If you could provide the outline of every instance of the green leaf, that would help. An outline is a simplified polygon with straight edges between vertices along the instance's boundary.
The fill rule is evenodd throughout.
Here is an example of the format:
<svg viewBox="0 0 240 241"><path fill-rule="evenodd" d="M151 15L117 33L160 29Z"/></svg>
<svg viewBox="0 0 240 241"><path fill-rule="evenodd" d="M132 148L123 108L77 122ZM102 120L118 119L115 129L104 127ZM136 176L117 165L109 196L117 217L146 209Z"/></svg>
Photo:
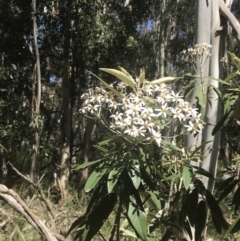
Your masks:
<svg viewBox="0 0 240 241"><path fill-rule="evenodd" d="M112 211L116 203L117 199L117 194L115 193L110 193L101 200L101 201L87 217L86 224L82 237L81 241L90 241L100 229Z"/></svg>
<svg viewBox="0 0 240 241"><path fill-rule="evenodd" d="M228 225L229 226L223 215L223 214L218 204L218 203L213 196L207 189L206 191L206 198L209 208L211 212L211 215L214 216L215 220L219 220L218 221L220 224L225 230L228 229Z"/></svg>
<svg viewBox="0 0 240 241"><path fill-rule="evenodd" d="M107 185L109 194L112 191L118 180L120 175L121 175L123 168L124 167L119 167L121 168L115 168L111 171L110 172L108 176L108 180Z"/></svg>
<svg viewBox="0 0 240 241"><path fill-rule="evenodd" d="M228 53L231 57L231 59L234 64L237 68L239 71L240 69L240 60L235 54L228 51Z"/></svg>
<svg viewBox="0 0 240 241"><path fill-rule="evenodd" d="M192 168L194 168L193 171L194 173L198 173L199 174L207 177L213 179L215 179L212 174L207 171L206 170L202 168L197 166L191 165Z"/></svg>
<svg viewBox="0 0 240 241"><path fill-rule="evenodd" d="M85 192L88 192L92 190L96 185L105 173L107 169L108 168L99 168L95 170L94 170L89 177L86 183L84 188Z"/></svg>
<svg viewBox="0 0 240 241"><path fill-rule="evenodd" d="M166 82L176 81L182 78L180 77L163 77L163 78L151 81L152 82L147 82L147 84L154 85L162 83L168 83Z"/></svg>
<svg viewBox="0 0 240 241"><path fill-rule="evenodd" d="M189 219L189 221L192 227L193 225L194 227L196 220L196 218L198 210L198 199L199 201L198 192L199 194L198 188L194 188L192 192L188 195L187 200L188 206L187 215Z"/></svg>
<svg viewBox="0 0 240 241"><path fill-rule="evenodd" d="M228 229L225 234L224 237L225 238L227 238L229 235L239 231L240 229L240 216L239 216Z"/></svg>
<svg viewBox="0 0 240 241"><path fill-rule="evenodd" d="M108 150L98 145L94 145L92 146L102 152L107 153L108 151Z"/></svg>
<svg viewBox="0 0 240 241"><path fill-rule="evenodd" d="M238 75L236 74L238 73L234 72L232 73L225 78L224 81L227 82L233 79Z"/></svg>
<svg viewBox="0 0 240 241"><path fill-rule="evenodd" d="M140 166L138 165L132 165L128 171L129 176L131 179L135 188L138 189L140 185L141 181L140 172Z"/></svg>
<svg viewBox="0 0 240 241"><path fill-rule="evenodd" d="M156 194L152 191L147 191L150 195L150 197L153 202L155 206L154 208L157 210L160 210L161 208L161 203L159 199Z"/></svg>
<svg viewBox="0 0 240 241"><path fill-rule="evenodd" d="M189 187L191 182L192 176L191 168L187 166L184 166L183 169L182 173L183 183L185 187L186 191Z"/></svg>
<svg viewBox="0 0 240 241"><path fill-rule="evenodd" d="M227 85L231 86L229 85L231 84L226 81L227 80L217 79L211 76L209 76L210 78L215 80L219 82L220 83Z"/></svg>
<svg viewBox="0 0 240 241"><path fill-rule="evenodd" d="M120 231L124 232L123 233L123 235L129 236L137 239L137 238L136 234L132 231L127 229L121 228L120 227Z"/></svg>
<svg viewBox="0 0 240 241"><path fill-rule="evenodd" d="M66 235L66 237L68 236L73 229L83 227L81 226L85 225L86 221L86 214L83 215L79 217L73 222L68 231Z"/></svg>
<svg viewBox="0 0 240 241"><path fill-rule="evenodd" d="M123 98L125 96L123 94L119 92L113 87L109 85L104 81L100 78L91 72L88 72L97 78L99 80L110 90L120 98Z"/></svg>
<svg viewBox="0 0 240 241"><path fill-rule="evenodd" d="M177 179L177 178L181 177L181 174L173 174L165 178L165 180L171 180L172 181Z"/></svg>
<svg viewBox="0 0 240 241"><path fill-rule="evenodd" d="M99 159L98 160L92 161L79 165L75 168L73 169L76 170L83 169L97 163L103 160L103 158Z"/></svg>
<svg viewBox="0 0 240 241"><path fill-rule="evenodd" d="M180 148L176 145L166 141L162 141L161 144L162 145L168 147L169 147L174 150L182 152L182 149Z"/></svg>
<svg viewBox="0 0 240 241"><path fill-rule="evenodd" d="M136 84L131 76L132 75L127 75L127 74L121 71L115 69L101 68L100 69L100 70L106 72L115 76L119 79L121 80L133 89L135 88Z"/></svg>
<svg viewBox="0 0 240 241"><path fill-rule="evenodd" d="M217 189L217 194L221 191L223 191L229 184L230 186L230 184L234 179L236 177L233 176L231 177L230 177L225 180L221 183Z"/></svg>
<svg viewBox="0 0 240 241"><path fill-rule="evenodd" d="M201 238L203 230L204 230L207 218L207 213L206 206L204 201L200 201L198 205L197 216L196 214L195 231L195 241L199 241L202 240Z"/></svg>
<svg viewBox="0 0 240 241"><path fill-rule="evenodd" d="M234 211L237 212L240 206L240 186L239 186L234 194L232 201L232 206L234 207Z"/></svg>
<svg viewBox="0 0 240 241"><path fill-rule="evenodd" d="M136 232L137 236L138 236L144 241L148 240L147 239L147 217L145 213L138 208L137 202L133 196L132 197L131 195L130 200L127 213L129 219L132 226Z"/></svg>
<svg viewBox="0 0 240 241"><path fill-rule="evenodd" d="M220 195L218 201L218 202L222 202L220 201L227 196L233 189L237 184L239 180L233 180L233 182L228 185L223 191Z"/></svg>

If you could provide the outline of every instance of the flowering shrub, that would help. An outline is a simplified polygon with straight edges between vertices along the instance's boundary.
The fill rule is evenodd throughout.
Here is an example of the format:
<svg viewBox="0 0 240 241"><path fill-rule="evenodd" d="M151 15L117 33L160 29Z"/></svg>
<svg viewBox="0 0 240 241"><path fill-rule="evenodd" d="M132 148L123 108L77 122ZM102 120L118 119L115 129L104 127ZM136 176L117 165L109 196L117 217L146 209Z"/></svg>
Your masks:
<svg viewBox="0 0 240 241"><path fill-rule="evenodd" d="M179 93L175 93L166 83L162 82L172 80L175 78L165 78L150 82L145 79L144 75L144 71L142 71L139 78L133 79L125 70L121 68L121 71L110 69L101 69L118 77L122 82L111 85L106 84L105 82L96 76L101 81L102 85L98 87L91 88L85 93L81 97L84 101L80 112L87 116L91 115L98 118L101 122L113 132L118 135L120 135L132 142L141 143L150 143L154 141L160 146L162 138L162 130L168 126L172 121L176 121L183 126L182 130L182 134L191 132L196 133L200 131L203 127L202 122L196 108L192 107L189 102L185 101ZM105 117L107 112L109 112L111 121L105 119Z"/></svg>

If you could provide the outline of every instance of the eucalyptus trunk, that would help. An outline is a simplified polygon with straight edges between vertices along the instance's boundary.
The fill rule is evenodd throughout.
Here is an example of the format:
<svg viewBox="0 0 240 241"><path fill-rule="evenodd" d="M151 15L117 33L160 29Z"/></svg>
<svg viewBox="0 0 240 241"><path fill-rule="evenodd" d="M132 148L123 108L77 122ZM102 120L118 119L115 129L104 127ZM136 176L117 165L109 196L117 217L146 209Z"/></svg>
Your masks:
<svg viewBox="0 0 240 241"><path fill-rule="evenodd" d="M35 58L35 66L33 72L33 93L32 91L33 97L32 95L33 100L32 105L33 103L32 112L32 120L34 124L33 126L34 128L35 143L33 145L33 151L31 163L30 176L31 180L35 181L37 177L37 159L39 154L40 144L40 121L40 112L41 90L41 77L40 60L40 56L38 47L37 34L37 26L36 13L37 15L36 8L36 0L33 0L32 3L33 25L33 42Z"/></svg>

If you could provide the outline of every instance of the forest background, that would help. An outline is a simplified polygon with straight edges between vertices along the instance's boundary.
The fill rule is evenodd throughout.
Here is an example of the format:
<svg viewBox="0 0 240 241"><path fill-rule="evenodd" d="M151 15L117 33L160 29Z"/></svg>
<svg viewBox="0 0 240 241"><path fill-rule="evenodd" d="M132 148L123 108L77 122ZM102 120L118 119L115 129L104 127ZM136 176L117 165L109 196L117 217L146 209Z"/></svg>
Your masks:
<svg viewBox="0 0 240 241"><path fill-rule="evenodd" d="M75 238L82 240L121 240L125 239L160 240L200 240L205 236L221 240L238 239L239 221L238 209L240 205L239 172L238 166L240 145L239 140L239 82L240 60L235 56L240 56L239 35L240 1L199 1L177 0L120 1L102 0L86 1L82 0L50 1L35 0L31 1L11 0L0 2L0 115L0 196L1 200L0 215L0 240L71 240ZM110 83L114 88L119 78L131 87L126 78L130 78L128 71L134 80L147 81L157 80L157 86L167 81L168 87L196 107L204 124L203 133L195 133L194 128L188 130L187 135L181 131L179 122L159 123L163 126L161 134L163 141L159 148L153 141L147 146L135 145L133 140L115 138L109 127L101 122L101 118L86 118L81 110L84 103L83 94L102 85L111 90ZM122 164L119 157L127 152L130 162ZM108 160L111 165L99 164L98 159ZM106 113L106 122L111 123L111 117ZM204 213L202 220L198 222L200 213ZM123 185L130 186L127 190L121 189ZM211 214L207 223L207 209ZM114 72L120 66L124 68ZM108 210L101 214L101 209ZM74 228L79 230L72 234ZM104 84L98 77L105 80ZM70 234L66 236L71 226Z"/></svg>

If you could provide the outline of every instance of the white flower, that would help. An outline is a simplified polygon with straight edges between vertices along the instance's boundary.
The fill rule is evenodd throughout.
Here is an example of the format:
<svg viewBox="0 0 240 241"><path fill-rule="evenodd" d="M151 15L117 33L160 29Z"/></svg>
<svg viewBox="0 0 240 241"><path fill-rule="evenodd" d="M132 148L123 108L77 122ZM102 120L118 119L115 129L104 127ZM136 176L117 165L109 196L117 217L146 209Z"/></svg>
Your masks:
<svg viewBox="0 0 240 241"><path fill-rule="evenodd" d="M151 130L152 134L152 137L151 138L156 141L156 142L159 147L162 140L160 132L158 132L153 129Z"/></svg>
<svg viewBox="0 0 240 241"><path fill-rule="evenodd" d="M122 117L123 113L116 112L116 113L110 116L112 118L116 120L114 121L121 120L122 120Z"/></svg>
<svg viewBox="0 0 240 241"><path fill-rule="evenodd" d="M138 136L138 128L137 130L136 126L132 125L131 128L126 129L124 132L125 133L135 138L136 137Z"/></svg>
<svg viewBox="0 0 240 241"><path fill-rule="evenodd" d="M197 134L195 133L200 132L201 129L198 129L198 125L194 124L190 121L189 120L189 125L185 125L186 128L187 126L187 131L190 132L192 132L193 134Z"/></svg>
<svg viewBox="0 0 240 241"><path fill-rule="evenodd" d="M166 118L167 116L167 112L169 108L167 105L167 103L166 103L162 105L160 109L156 109L154 110L160 112L156 115L158 116L162 116Z"/></svg>

